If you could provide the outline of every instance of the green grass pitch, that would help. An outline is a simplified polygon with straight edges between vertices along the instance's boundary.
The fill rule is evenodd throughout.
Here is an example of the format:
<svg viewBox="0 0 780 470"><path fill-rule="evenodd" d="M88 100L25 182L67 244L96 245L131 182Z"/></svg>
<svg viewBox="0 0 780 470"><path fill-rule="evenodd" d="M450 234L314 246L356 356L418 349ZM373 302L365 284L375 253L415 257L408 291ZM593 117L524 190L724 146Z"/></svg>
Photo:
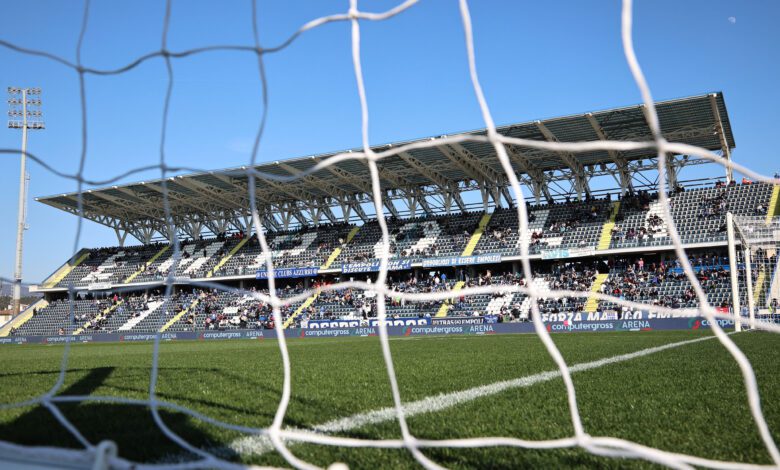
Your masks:
<svg viewBox="0 0 780 470"><path fill-rule="evenodd" d="M736 363L714 338L573 374L584 428L590 435L619 437L662 449L711 458L758 463L770 463L749 412L743 383ZM205 342L173 342L161 344L158 396L229 423L263 427L271 424L282 389L281 355L274 340ZM557 369L534 334L391 339L391 347L403 400L408 402ZM393 405L378 337L288 340L292 366L292 398L284 424L304 428ZM542 439L570 437L573 433L562 379L555 378L526 387L512 388L437 411L415 414L408 419L411 431L416 437L433 439L496 436ZM114 395L144 400L148 395L153 344L73 344L62 394ZM144 463L189 458L160 432L146 407L102 403L62 404L64 414L93 444L105 438L116 441L123 457ZM596 457L578 449L534 451L512 448L482 449L426 449L424 454L444 466L458 468L652 467L648 463ZM63 346L8 346L0 348L4 371L0 375L0 400L6 403L28 399L45 392L56 382ZM707 331L561 334L552 336L570 365L612 357L661 345L709 336ZM752 361L759 383L765 415L776 439L780 438L780 336L761 333L743 333L731 336ZM235 442L245 435L222 429L176 412L162 411L162 416L168 426L188 441L237 462L289 466L276 452L237 453ZM0 439L22 444L79 447L76 441L40 406L0 411ZM352 449L291 443L290 450L300 458L323 467L337 460L356 468L401 468L418 466L405 450ZM340 435L364 438L400 438L397 422L383 421L349 429Z"/></svg>

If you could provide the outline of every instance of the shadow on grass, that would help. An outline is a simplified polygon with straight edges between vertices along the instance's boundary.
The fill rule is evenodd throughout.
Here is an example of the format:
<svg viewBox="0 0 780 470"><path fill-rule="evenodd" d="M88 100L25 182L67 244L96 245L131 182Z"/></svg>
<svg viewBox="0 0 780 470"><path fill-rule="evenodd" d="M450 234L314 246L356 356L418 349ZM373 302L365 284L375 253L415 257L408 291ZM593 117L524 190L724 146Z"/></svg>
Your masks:
<svg viewBox="0 0 780 470"><path fill-rule="evenodd" d="M136 461L154 461L183 453L182 449L163 434L155 422L148 407L127 405L98 403L62 403L58 406L69 421L94 445L107 438L117 443L121 456ZM80 448L80 444L59 422L47 408L37 406L10 422L0 425L0 439L23 445ZM192 420L184 414L161 411L160 415L168 427L193 445L206 447L211 444L212 438L194 425ZM113 373L114 367L101 367L89 370L85 376L65 389L61 395L90 395Z"/></svg>
<svg viewBox="0 0 780 470"><path fill-rule="evenodd" d="M58 407L75 428L93 445L103 440L111 440L117 443L120 456L137 462L155 462L188 455L185 451L167 437L155 423L149 407L144 406L89 402L79 403L59 403ZM0 424L0 439L22 445L82 448L80 444L44 406L38 406L10 421ZM160 416L165 424L175 433L194 446L205 449L221 448L220 458L237 461L239 456L224 448L225 442L241 435L230 431L224 431L184 414L160 409ZM72 369L67 373L86 373L81 378L57 394L63 396L96 394L105 395L105 389L131 392L125 396L138 396L138 392L147 393L146 387L123 387L110 383L109 378L115 371L120 372L114 367L100 367L92 369ZM158 393L161 399L180 403L186 406L201 405L201 411L210 414L203 407L219 408L228 411L233 415L242 413L259 418L270 426L275 410L275 406L262 411L227 405L213 401ZM264 393L278 396L282 392L274 387L259 383ZM284 423L296 427L306 427L309 423L298 422L288 416ZM308 406L326 406L311 400L304 400ZM41 372L33 374L57 376L58 371ZM223 371L215 368L219 381ZM192 373L184 368L177 368L179 372Z"/></svg>

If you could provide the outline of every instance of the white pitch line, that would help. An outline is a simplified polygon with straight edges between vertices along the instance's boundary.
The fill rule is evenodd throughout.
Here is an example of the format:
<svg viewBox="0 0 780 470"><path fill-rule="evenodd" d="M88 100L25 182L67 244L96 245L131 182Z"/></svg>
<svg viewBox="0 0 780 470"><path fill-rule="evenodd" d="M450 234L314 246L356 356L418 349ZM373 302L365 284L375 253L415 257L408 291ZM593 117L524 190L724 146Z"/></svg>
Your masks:
<svg viewBox="0 0 780 470"><path fill-rule="evenodd" d="M420 414L440 411L481 398L492 396L507 390L518 388L525 388L561 377L559 369L539 373L520 378L497 382L460 391L440 394L404 404L404 413L407 418ZM347 432L369 425L396 420L396 408L388 407L329 421L312 427L311 431L326 434ZM582 372L650 355L659 352L707 340L713 339L714 336L700 338L662 345L624 354L569 366L571 373ZM275 450L267 436L254 435L240 438L233 441L226 448L210 450L218 455L233 452L242 455L260 455ZM296 443L290 440L287 445Z"/></svg>

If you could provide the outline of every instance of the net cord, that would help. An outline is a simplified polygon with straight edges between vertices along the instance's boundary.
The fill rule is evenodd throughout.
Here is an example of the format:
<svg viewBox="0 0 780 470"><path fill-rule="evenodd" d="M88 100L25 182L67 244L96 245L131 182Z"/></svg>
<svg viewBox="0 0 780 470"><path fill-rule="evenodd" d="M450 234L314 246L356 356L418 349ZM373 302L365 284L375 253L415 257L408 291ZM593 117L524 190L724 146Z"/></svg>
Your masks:
<svg viewBox="0 0 780 470"><path fill-rule="evenodd" d="M525 286L486 286L466 288L456 293L450 291L422 294L395 292L387 286L389 254L389 233L384 214L378 164L383 158L410 150L463 141L491 143L515 196L520 233L528 233L528 217L524 196L504 146L511 145L555 151L626 150L653 148L658 152L659 194L664 218L678 258L701 306L698 310L709 320L716 337L736 361L742 374L750 411L766 448L775 466L780 466L780 455L762 412L756 379L750 362L718 324L717 319L747 322L739 316L717 312L708 302L686 254L669 208L665 179L666 153L693 155L738 171L758 181L780 185L780 180L764 176L705 149L664 140L650 90L634 51L632 35L632 0L623 0L621 20L622 41L626 60L643 101L645 116L655 138L649 142L606 141L584 142L548 142L507 137L498 133L478 78L468 0L458 0L471 81L488 135L460 135L410 143L382 151L374 151L369 144L369 109L361 62L360 21L387 21L414 6L417 0L407 0L382 13L361 12L357 0L350 0L348 12L322 17L305 24L279 45L263 49L260 43L256 0L251 2L253 45L215 45L174 52L166 49L173 2L166 2L160 50L139 57L116 70L91 68L82 65L81 52L88 25L91 0L85 0L75 63L49 52L30 49L0 39L0 47L58 62L78 73L82 119L80 160L77 173L71 174L56 169L27 150L26 156L54 175L76 181L79 213L73 252L79 251L83 214L83 187L109 184L147 170L159 169L168 234L173 246L173 262L164 282L165 296L163 311L171 304L174 275L182 254L172 221L166 178L168 174L181 171L203 171L195 168L167 166L165 153L170 102L174 88L173 60L218 51L244 51L257 55L262 111L247 173L251 189L257 178L285 182L294 181L341 161L361 160L370 168L373 201L383 239L377 283L349 281L324 286L322 290L359 289L376 293L379 337L402 439L373 440L326 435L282 427L292 393L292 374L280 308L311 296L312 290L287 298L277 297L272 256L258 212L255 191L248 190L252 220L268 273L269 295L229 287L216 282L191 282L192 286L242 293L271 305L284 374L282 392L272 424L266 429L226 423L178 404L161 400L156 396L161 334L155 335L148 400L122 397L59 395L65 380L73 337L67 336L56 381L46 393L20 402L0 404L0 410L41 405L84 447L84 454L98 460L99 447L87 440L56 406L60 403L102 402L148 407L160 431L184 450L198 458L186 462L159 464L136 463L113 455L107 461L118 468L185 469L205 466L219 468L245 468L189 443L166 426L159 409L179 412L213 425L245 433L268 436L277 452L294 468L318 468L294 455L286 443L299 442L332 446L388 448L405 448L425 469L443 468L420 450L428 448L471 448L500 446L535 449L581 448L595 455L646 460L675 468L767 468L761 465L721 461L664 451L619 438L590 436L582 424L570 370L543 323L536 300L541 294L531 281ZM565 438L533 441L501 436L442 440L417 439L411 432L404 416L403 403L393 364L386 323L386 296L412 301L453 299L460 296L499 292L522 292L531 298L531 312L536 332L560 371L566 388L574 436ZM334 21L350 23L353 67L360 104L362 152L341 153L325 159L306 171L287 177L260 172L254 168L268 115L269 97L263 55L282 51L304 33ZM155 57L164 59L167 76L158 165L141 166L105 180L90 180L84 177L88 145L86 75L104 76L122 74ZM596 299L662 314L682 313L668 308L627 301L596 292ZM40 457L41 450L0 441L0 454ZM529 239L521 237L521 264L526 279L534 279L529 260ZM594 296L589 292L554 290L543 292L546 298ZM74 319L73 301L76 289L72 282L68 286L70 322ZM780 326L759 321L755 328L780 334ZM55 457L72 451L45 448L44 455ZM0 153L18 154L21 150L5 148Z"/></svg>

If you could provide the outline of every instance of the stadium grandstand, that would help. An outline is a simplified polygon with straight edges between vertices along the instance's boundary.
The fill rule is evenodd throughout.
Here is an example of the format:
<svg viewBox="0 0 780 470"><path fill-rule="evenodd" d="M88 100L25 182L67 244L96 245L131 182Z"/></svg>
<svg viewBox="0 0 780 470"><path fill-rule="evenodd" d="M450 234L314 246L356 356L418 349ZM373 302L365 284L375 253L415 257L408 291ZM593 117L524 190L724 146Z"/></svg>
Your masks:
<svg viewBox="0 0 780 470"><path fill-rule="evenodd" d="M343 160L322 168L315 167L334 153L257 165L255 188L248 188L247 167L192 174L86 191L81 194L82 217L115 230L118 245L80 250L35 289L45 296L1 330L0 335L46 336L104 332L144 332L274 328L270 306L237 291L213 291L197 284L216 280L230 287L267 292L265 261L258 238L253 232L247 191L253 191L272 256L280 297L291 297L312 288L347 279L374 280L379 269L381 230L373 212L369 168L363 160ZM505 145L515 171L529 197L529 231L521 233L508 181L490 144L465 140L401 152L378 160L384 207L390 233L390 287L403 292L431 292L483 285L534 285L541 290L562 289L609 294L629 300L681 309L699 306L694 293L676 258L657 194L657 162L654 148L625 151L555 152ZM732 172L687 182L677 178L683 168L709 162L689 155L670 155L666 161L671 213L711 304L728 311L733 303L727 253L727 212L739 217L757 217L769 224L780 211L777 185L733 179ZM499 127L502 135L542 141L567 142L653 139L641 105ZM705 148L729 160L735 144L722 92L656 103L665 139ZM489 316L501 322L529 321L530 298L510 290L443 301L407 302L389 299L388 314L398 320L438 317ZM377 315L373 294L351 289L324 292L316 289L310 297L282 308L284 327L325 327L338 324L364 324ZM595 295L587 299L538 299L543 318L559 318L578 313L621 319L632 312L613 303L599 301ZM778 272L756 271L753 284L765 309L777 300ZM78 193L36 198L41 203L76 215L80 213ZM520 243L528 241L535 278L525 280L520 269ZM590 182L602 176L615 180L612 188L591 188ZM165 280L172 277L175 291L170 302L164 299ZM180 259L175 261L172 238L180 240ZM164 197L167 193L172 224L166 223ZM377 145L376 152L411 142ZM484 135L484 129L466 134Z"/></svg>

